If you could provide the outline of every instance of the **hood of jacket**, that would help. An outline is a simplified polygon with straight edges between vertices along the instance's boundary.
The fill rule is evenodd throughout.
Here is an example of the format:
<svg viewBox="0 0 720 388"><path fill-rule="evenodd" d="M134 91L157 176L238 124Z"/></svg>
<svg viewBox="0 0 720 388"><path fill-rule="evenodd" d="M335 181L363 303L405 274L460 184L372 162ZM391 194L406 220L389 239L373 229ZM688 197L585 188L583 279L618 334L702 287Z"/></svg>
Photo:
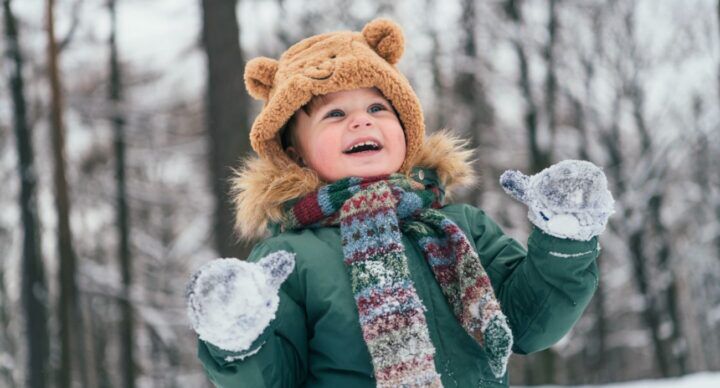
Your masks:
<svg viewBox="0 0 720 388"><path fill-rule="evenodd" d="M231 182L232 187L231 195L235 208L235 232L241 239L250 240L262 237L266 234L269 224L281 222L283 215L283 204L288 201L308 194L328 183L321 180L313 170L294 164L280 166L271 160L251 155L245 159L239 169L235 170ZM440 130L428 136L410 164L411 168L409 176L414 169L421 168L433 170L445 195L445 199L450 199L457 190L474 184L477 178L472 166L473 150L467 149L468 141L447 130Z"/></svg>

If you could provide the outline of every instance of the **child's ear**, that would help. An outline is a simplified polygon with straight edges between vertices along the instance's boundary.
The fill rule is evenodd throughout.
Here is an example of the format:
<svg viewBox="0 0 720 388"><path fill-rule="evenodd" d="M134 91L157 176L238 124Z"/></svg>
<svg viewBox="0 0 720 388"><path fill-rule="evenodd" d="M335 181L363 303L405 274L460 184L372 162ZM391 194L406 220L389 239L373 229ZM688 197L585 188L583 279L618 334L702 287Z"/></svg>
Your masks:
<svg viewBox="0 0 720 388"><path fill-rule="evenodd" d="M401 27L390 19L382 18L377 18L368 23L362 30L362 34L369 45L374 50L389 63L394 65L398 62L404 51L404 37Z"/></svg>
<svg viewBox="0 0 720 388"><path fill-rule="evenodd" d="M258 57L252 59L246 64L244 74L245 86L251 96L256 99L261 100L266 100L269 98L269 94L274 82L274 78L278 68L278 62L277 60L265 57Z"/></svg>
<svg viewBox="0 0 720 388"><path fill-rule="evenodd" d="M293 146L290 146L285 150L289 157L296 162L299 166L304 167L305 167L305 164L303 159L300 155L299 151Z"/></svg>

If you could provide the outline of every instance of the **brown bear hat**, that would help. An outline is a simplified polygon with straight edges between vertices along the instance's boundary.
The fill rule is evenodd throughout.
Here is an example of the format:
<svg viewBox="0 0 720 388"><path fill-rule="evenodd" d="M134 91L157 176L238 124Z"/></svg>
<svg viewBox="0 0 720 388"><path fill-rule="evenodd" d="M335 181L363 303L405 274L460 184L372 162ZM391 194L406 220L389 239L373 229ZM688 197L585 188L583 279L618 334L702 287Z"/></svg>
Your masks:
<svg viewBox="0 0 720 388"><path fill-rule="evenodd" d="M264 57L255 58L247 63L244 76L247 89L254 98L266 101L265 105L253 124L250 134L251 145L261 158L287 158L281 147L279 132L295 112L316 96L353 89L375 87L388 99L396 110L405 131L406 143L406 158L401 170L408 171L408 162L417 152L423 142L425 129L421 107L418 99L406 78L395 67L404 51L404 38L401 28L392 21L385 19L376 19L367 24L361 33L348 31L333 32L309 37L290 47L281 57L279 61Z"/></svg>
<svg viewBox="0 0 720 388"><path fill-rule="evenodd" d="M442 185L464 185L472 182L473 174L468 164L470 152L462 149L465 142L445 132L441 132L426 140L423 115L419 100L408 81L395 66L403 54L404 38L400 26L388 19L379 18L368 23L361 32L341 31L312 36L293 45L277 60L265 57L254 58L246 64L244 76L246 87L250 95L265 102L251 129L250 136L251 144L258 156L247 158L233 180L233 193L236 210L236 228L240 236L246 238L260 237L264 232L268 221L279 222L284 202L312 192L324 184L313 170L296 165L282 149L280 132L295 112L306 104L315 96L360 88L376 87L394 107L405 132L406 156L400 171L409 175L413 167L421 165L437 169Z"/></svg>

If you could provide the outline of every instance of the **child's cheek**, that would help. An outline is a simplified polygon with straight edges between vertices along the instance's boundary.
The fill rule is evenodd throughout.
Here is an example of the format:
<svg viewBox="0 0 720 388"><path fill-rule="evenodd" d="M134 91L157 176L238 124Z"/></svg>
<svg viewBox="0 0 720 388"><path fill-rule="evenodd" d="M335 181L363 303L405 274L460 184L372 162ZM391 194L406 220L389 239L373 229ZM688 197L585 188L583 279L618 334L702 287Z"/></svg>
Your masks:
<svg viewBox="0 0 720 388"><path fill-rule="evenodd" d="M337 167L337 163L339 158L338 154L341 146L340 140L337 136L333 136L332 133L327 132L322 134L313 145L313 148L311 152L313 156L314 167L319 172L324 172L328 174L333 174L333 170Z"/></svg>
<svg viewBox="0 0 720 388"><path fill-rule="evenodd" d="M394 152L393 159L397 158L401 162L405 159L406 151L406 141L404 132L401 128L393 134L394 148Z"/></svg>
<svg viewBox="0 0 720 388"><path fill-rule="evenodd" d="M332 159L337 157L337 153L340 152L341 144L341 139L337 136L331 131L324 131L316 144L317 149L316 152L320 155L325 158L324 161L332 161Z"/></svg>

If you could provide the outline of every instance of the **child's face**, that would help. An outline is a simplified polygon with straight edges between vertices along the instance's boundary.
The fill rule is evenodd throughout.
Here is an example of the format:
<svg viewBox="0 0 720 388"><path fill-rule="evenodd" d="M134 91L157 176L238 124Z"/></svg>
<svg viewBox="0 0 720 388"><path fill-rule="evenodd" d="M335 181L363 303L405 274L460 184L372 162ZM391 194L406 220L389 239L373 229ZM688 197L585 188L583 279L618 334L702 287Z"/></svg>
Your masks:
<svg viewBox="0 0 720 388"><path fill-rule="evenodd" d="M376 88L364 88L325 94L322 104L314 108L309 116L301 108L295 115L295 130L296 147L288 147L288 154L301 157L306 166L316 171L320 178L327 182L332 182L350 176L368 177L395 173L399 170L405 158L406 150L404 131L391 105ZM353 150L353 146L369 142L370 144Z"/></svg>

